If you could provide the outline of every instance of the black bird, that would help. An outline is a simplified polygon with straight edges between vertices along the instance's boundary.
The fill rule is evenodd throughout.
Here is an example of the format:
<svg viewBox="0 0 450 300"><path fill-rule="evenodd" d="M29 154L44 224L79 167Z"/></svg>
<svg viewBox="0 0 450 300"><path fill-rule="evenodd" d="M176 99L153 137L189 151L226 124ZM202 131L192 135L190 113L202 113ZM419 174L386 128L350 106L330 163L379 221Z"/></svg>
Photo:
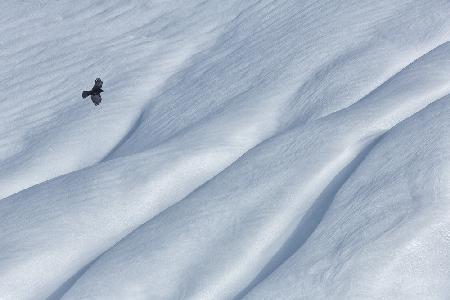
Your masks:
<svg viewBox="0 0 450 300"><path fill-rule="evenodd" d="M102 99L100 94L105 91L102 90L103 81L99 78L95 78L95 83L93 87L90 91L83 91L82 93L82 97L85 98L89 96L91 96L91 99L95 106L99 105L101 103Z"/></svg>

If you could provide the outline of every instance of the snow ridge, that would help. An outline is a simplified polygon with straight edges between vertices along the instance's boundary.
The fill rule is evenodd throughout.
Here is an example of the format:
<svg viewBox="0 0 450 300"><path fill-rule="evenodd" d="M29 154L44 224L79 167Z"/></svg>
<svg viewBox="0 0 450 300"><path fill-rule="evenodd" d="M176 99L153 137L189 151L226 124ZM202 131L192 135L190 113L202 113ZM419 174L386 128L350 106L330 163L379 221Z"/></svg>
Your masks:
<svg viewBox="0 0 450 300"><path fill-rule="evenodd" d="M448 299L449 225L447 219L449 192L450 32L449 1L351 1L341 5L331 1L201 1L111 1L103 3L82 0L75 9L69 0L38 2L6 1L0 4L1 67L0 80L8 94L0 102L0 293L3 299ZM80 99L79 92L100 75L105 83L104 101L98 109Z"/></svg>

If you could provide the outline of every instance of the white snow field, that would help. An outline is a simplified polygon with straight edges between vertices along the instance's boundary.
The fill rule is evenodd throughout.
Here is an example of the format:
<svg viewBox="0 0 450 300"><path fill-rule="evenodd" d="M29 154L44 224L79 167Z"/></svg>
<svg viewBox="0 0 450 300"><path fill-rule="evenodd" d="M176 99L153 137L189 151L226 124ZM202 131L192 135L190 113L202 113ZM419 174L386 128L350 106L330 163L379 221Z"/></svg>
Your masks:
<svg viewBox="0 0 450 300"><path fill-rule="evenodd" d="M0 2L0 261L0 299L442 299L450 299L450 2L446 0L245 0L132 0L128 1L4 0ZM96 76L104 80L103 102L98 106L81 98L82 90L90 89Z"/></svg>

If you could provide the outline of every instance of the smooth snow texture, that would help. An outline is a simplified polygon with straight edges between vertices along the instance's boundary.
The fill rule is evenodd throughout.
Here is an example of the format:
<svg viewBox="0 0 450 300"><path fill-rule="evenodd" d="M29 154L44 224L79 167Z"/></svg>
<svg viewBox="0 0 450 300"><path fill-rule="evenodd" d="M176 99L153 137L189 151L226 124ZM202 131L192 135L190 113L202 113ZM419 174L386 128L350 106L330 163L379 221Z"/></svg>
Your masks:
<svg viewBox="0 0 450 300"><path fill-rule="evenodd" d="M450 295L450 225L448 220L450 195L450 3L446 1L330 1L217 0L123 1L5 1L0 2L0 83L5 92L0 99L0 299L448 299ZM97 107L81 97L81 91L90 88L96 76L104 79L103 103Z"/></svg>

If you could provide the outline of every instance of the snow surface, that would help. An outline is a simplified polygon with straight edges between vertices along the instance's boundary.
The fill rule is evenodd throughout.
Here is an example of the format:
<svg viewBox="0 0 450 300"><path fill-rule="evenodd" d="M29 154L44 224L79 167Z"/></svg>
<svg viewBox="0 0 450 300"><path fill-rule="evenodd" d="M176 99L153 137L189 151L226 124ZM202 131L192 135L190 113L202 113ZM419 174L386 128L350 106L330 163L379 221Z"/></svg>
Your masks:
<svg viewBox="0 0 450 300"><path fill-rule="evenodd" d="M228 0L36 1L0 1L0 85L3 91L0 103L0 299L450 299L450 2L446 0L354 0L345 1L323 0ZM103 103L97 107L81 97L81 90L90 88L96 76L104 79Z"/></svg>

